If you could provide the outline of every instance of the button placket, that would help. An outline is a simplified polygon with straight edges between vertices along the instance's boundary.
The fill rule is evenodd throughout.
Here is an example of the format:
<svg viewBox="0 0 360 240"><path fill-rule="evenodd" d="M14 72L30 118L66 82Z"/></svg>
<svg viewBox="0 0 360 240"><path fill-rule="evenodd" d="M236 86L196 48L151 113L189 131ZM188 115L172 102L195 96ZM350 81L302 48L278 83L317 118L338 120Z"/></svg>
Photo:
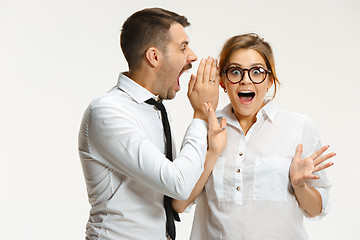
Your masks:
<svg viewBox="0 0 360 240"><path fill-rule="evenodd" d="M240 145L238 149L238 153L236 159L237 159L236 164L234 171L235 177L235 183L234 187L235 195L235 202L238 206L239 205L242 203L242 173L241 168L243 164L244 158L245 142L242 142L242 145L240 142Z"/></svg>

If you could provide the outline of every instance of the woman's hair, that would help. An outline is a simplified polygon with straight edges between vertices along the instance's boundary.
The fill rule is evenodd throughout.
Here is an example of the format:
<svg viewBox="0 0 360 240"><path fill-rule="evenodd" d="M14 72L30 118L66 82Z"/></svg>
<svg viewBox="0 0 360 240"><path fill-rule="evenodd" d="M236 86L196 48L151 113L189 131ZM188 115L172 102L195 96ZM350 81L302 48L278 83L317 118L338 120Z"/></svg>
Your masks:
<svg viewBox="0 0 360 240"><path fill-rule="evenodd" d="M120 37L120 42L121 48L130 68L134 69L140 67L141 59L144 55L146 50L150 47L155 47L162 51L166 52L166 46L170 39L169 33L168 31L173 23L178 23L185 27L190 25L186 17L170 11L160 8L147 8L139 11L131 15L123 24Z"/></svg>
<svg viewBox="0 0 360 240"><path fill-rule="evenodd" d="M267 69L271 71L270 78L274 85L274 91L273 98L275 97L278 86L279 87L280 83L276 75L274 58L272 49L269 43L265 41L256 34L254 33L248 33L250 34L237 35L230 38L226 41L221 51L219 63L220 72L222 75L228 66L230 57L236 50L243 49L251 49L255 50L262 56L265 61Z"/></svg>

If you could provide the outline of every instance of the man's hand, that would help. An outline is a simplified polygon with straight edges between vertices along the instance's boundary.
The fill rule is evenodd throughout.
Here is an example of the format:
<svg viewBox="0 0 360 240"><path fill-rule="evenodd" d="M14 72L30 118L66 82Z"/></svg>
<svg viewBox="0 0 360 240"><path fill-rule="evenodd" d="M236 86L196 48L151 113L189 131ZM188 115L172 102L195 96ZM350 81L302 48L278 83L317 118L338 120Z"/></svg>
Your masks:
<svg viewBox="0 0 360 240"><path fill-rule="evenodd" d="M326 151L329 147L328 145L321 148L310 156L304 159L301 159L301 155L303 150L303 147L300 143L297 147L295 155L290 166L290 177L291 183L294 188L300 188L304 186L307 180L312 179L316 179L320 178L312 173L318 172L329 167L333 165L333 163L329 162L322 164L320 164L336 155L333 153L329 153L325 155L319 156Z"/></svg>
<svg viewBox="0 0 360 240"><path fill-rule="evenodd" d="M203 104L206 103L211 103L215 110L218 104L219 92L219 84L220 78L219 71L217 65L217 60L211 57L206 58L208 59L202 59L199 65L196 77L192 74L189 82L188 91L188 97L192 106L194 110L194 118L199 118L207 121L207 114Z"/></svg>

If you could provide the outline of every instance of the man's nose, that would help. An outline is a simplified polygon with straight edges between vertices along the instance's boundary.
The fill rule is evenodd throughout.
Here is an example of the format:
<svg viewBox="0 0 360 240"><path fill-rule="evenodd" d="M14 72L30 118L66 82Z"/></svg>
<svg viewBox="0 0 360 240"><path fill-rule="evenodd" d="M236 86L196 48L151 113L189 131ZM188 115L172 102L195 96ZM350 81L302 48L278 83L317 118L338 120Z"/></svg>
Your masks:
<svg viewBox="0 0 360 240"><path fill-rule="evenodd" d="M190 50L189 48L189 52L190 51L188 56L187 57L187 62L190 63L195 62L197 60L197 56L196 55L191 48Z"/></svg>

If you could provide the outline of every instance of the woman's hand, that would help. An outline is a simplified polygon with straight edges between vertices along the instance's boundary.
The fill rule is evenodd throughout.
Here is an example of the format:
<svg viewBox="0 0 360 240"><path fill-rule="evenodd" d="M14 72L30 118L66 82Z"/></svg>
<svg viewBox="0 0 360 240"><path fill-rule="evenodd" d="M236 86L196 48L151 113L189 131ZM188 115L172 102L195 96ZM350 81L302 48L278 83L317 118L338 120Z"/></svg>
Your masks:
<svg viewBox="0 0 360 240"><path fill-rule="evenodd" d="M325 161L331 158L337 154L333 153L329 153L325 155L319 156L326 151L329 147L328 145L321 148L310 156L304 159L301 159L301 155L303 150L302 144L298 144L295 155L290 166L290 175L289 173L291 183L294 188L300 188L304 186L307 180L312 179L317 179L320 177L312 173L318 172L329 167L333 165L333 163L329 162L322 164Z"/></svg>
<svg viewBox="0 0 360 240"><path fill-rule="evenodd" d="M218 103L219 93L219 84L220 78L219 71L217 65L217 60L211 57L206 58L208 59L202 59L199 65L196 77L192 74L189 82L188 91L187 95L194 110L194 118L199 118L207 121L207 114L204 108L203 104L209 102L216 109Z"/></svg>
<svg viewBox="0 0 360 240"><path fill-rule="evenodd" d="M203 106L204 110L207 114L208 124L208 148L203 172L195 186L189 198L184 201L172 199L172 206L175 211L179 213L183 212L199 195L203 189L212 171L219 156L225 147L227 142L226 124L226 120L222 118L220 125L219 124L212 106L210 103L204 103Z"/></svg>
<svg viewBox="0 0 360 240"><path fill-rule="evenodd" d="M208 113L208 154L214 155L215 156L219 156L224 149L227 143L226 121L226 119L225 118L221 119L220 126L219 124L216 115L212 106L211 103L204 103L205 108Z"/></svg>

